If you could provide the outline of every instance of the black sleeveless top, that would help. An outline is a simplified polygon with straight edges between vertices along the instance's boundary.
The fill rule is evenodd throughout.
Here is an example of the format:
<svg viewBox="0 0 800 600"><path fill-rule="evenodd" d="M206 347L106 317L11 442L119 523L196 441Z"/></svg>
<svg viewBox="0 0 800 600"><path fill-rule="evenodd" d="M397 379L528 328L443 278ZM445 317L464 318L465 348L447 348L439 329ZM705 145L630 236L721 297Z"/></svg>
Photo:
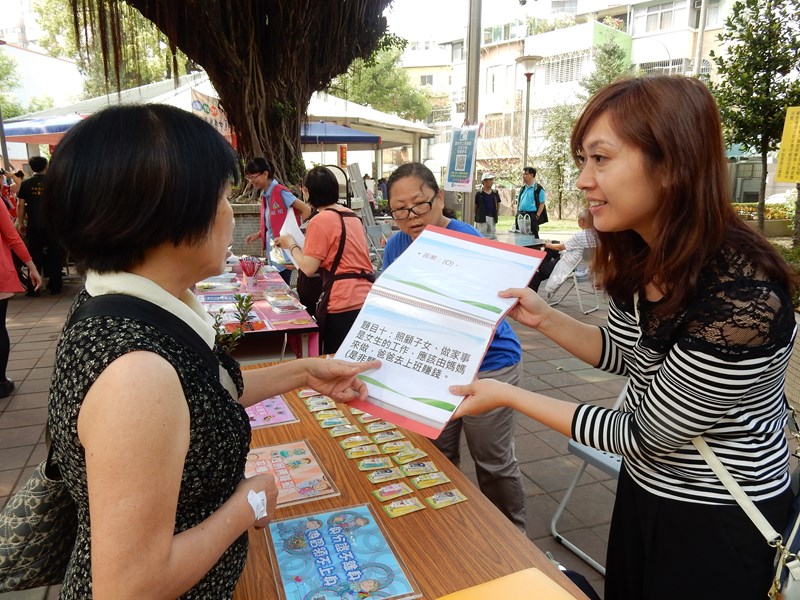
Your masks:
<svg viewBox="0 0 800 600"><path fill-rule="evenodd" d="M180 344L149 324L118 317L90 317L75 324L59 340L49 396L49 425L55 456L68 489L77 506L79 525L78 536L59 598L84 599L92 596L89 509L84 451L77 436L78 413L87 391L104 369L117 358L132 351L149 351L163 357L175 368L181 383L190 414L189 448L185 459L177 507L175 534L191 528L207 518L229 498L242 478L250 440L249 422L244 409L225 389L219 381L219 373L209 371L195 351ZM194 587L181 597L195 599L230 598L243 569L247 553L247 535L246 531L224 553L217 564ZM244 390L239 365L225 353L215 350L220 362L235 382L239 395ZM85 290L78 295L72 310L90 296Z"/></svg>

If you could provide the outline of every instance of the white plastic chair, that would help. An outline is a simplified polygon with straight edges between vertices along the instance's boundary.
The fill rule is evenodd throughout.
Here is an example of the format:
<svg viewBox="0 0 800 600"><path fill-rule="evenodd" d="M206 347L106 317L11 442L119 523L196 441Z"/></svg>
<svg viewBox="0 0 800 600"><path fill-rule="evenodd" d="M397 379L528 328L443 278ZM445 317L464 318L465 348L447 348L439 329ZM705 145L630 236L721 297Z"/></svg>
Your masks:
<svg viewBox="0 0 800 600"><path fill-rule="evenodd" d="M565 493L552 518L550 525L551 533L555 539L605 576L606 570L604 566L574 543L566 538L557 529L557 523L586 469L590 465L598 468L610 476L618 478L622 462L622 456L598 450L582 444L570 439L568 443L568 452L583 460L583 461ZM612 407L616 409L623 403L627 388L626 384Z"/></svg>
<svg viewBox="0 0 800 600"><path fill-rule="evenodd" d="M385 240L382 233L380 225L369 225L365 224L364 227L365 230L370 257L376 270L379 271L382 267L382 259L384 250Z"/></svg>
<svg viewBox="0 0 800 600"><path fill-rule="evenodd" d="M555 306L561 303L573 289L575 290L581 312L586 315L598 310L600 307L600 297L591 272L589 268L592 256L593 248L586 248L583 252L583 256L564 281L554 292L548 296L548 305ZM583 299L581 293L579 283L588 281L590 283L595 301L595 305L587 310L584 309ZM568 286L559 299L553 300L565 286ZM579 277L578 273L586 273Z"/></svg>

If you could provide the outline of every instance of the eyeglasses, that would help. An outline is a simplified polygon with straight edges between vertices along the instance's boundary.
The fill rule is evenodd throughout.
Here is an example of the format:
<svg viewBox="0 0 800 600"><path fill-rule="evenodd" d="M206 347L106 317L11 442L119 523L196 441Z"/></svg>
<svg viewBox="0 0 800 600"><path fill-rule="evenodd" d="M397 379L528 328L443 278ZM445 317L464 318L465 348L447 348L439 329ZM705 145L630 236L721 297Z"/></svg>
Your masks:
<svg viewBox="0 0 800 600"><path fill-rule="evenodd" d="M390 213L393 219L397 221L407 220L412 214L419 216L429 213L432 209L432 205L435 200L435 196L429 200L414 205L409 208L401 208L393 210Z"/></svg>

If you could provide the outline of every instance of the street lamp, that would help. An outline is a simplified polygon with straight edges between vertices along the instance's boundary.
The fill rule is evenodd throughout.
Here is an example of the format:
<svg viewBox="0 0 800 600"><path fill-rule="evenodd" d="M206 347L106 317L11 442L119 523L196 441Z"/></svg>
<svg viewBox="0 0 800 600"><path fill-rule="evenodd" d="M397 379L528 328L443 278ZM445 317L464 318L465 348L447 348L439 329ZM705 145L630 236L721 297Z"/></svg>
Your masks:
<svg viewBox="0 0 800 600"><path fill-rule="evenodd" d="M2 112L2 108L0 105L0 151L2 154L3 168L7 170L11 170L11 166L9 160L7 147L4 129L4 125ZM6 44L5 40L0 38L0 46L1 46Z"/></svg>
<svg viewBox="0 0 800 600"><path fill-rule="evenodd" d="M526 103L524 125L525 129L524 136L524 140L523 167L528 166L528 151L529 129L529 118L531 78L534 72L536 65L542 60L542 56L529 55L516 58L516 63L522 67L527 82L526 87Z"/></svg>

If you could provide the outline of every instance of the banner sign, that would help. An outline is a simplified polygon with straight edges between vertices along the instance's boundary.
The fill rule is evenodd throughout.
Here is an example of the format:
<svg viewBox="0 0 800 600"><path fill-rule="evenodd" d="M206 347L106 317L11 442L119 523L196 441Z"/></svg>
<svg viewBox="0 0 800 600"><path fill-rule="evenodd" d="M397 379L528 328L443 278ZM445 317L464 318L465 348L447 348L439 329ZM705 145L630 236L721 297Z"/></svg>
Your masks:
<svg viewBox="0 0 800 600"><path fill-rule="evenodd" d="M454 128L453 132L444 189L448 191L469 192L473 191L473 178L477 148L477 141L479 130L479 125Z"/></svg>
<svg viewBox="0 0 800 600"><path fill-rule="evenodd" d="M202 93L191 87L191 105L192 113L209 123L227 139L231 142L232 132L224 109L220 106L219 99Z"/></svg>
<svg viewBox="0 0 800 600"><path fill-rule="evenodd" d="M800 107L790 107L787 110L781 144L778 154L778 160L775 178L776 182L793 183L800 182Z"/></svg>

